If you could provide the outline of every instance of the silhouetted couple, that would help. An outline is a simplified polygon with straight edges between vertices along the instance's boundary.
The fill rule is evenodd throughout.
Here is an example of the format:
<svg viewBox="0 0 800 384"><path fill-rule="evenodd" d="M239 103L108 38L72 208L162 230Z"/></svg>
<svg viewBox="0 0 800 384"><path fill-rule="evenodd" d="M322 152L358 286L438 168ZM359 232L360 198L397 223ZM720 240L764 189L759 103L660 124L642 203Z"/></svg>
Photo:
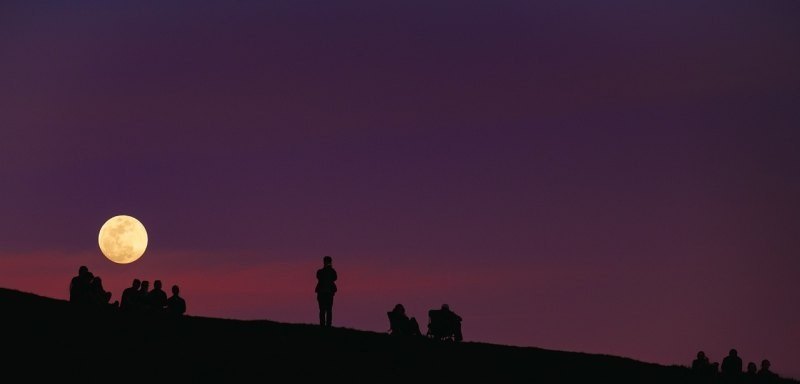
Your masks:
<svg viewBox="0 0 800 384"><path fill-rule="evenodd" d="M407 336L417 336L421 335L420 329L417 320L413 317L409 317L406 313L405 307L401 304L396 304L392 311L387 312L390 324L390 332L392 335Z"/></svg>
<svg viewBox="0 0 800 384"><path fill-rule="evenodd" d="M86 266L79 266L78 275L71 279L69 290L69 298L70 302L82 305L102 307L107 306L117 306L118 302L110 303L112 293L104 289L101 278L90 272Z"/></svg>
<svg viewBox="0 0 800 384"><path fill-rule="evenodd" d="M332 311L334 295L337 291L336 281L338 277L336 271L332 266L332 258L329 256L323 256L323 267L317 270L316 274L317 282L315 289L317 296L319 311L319 322L321 326L328 327L332 327Z"/></svg>

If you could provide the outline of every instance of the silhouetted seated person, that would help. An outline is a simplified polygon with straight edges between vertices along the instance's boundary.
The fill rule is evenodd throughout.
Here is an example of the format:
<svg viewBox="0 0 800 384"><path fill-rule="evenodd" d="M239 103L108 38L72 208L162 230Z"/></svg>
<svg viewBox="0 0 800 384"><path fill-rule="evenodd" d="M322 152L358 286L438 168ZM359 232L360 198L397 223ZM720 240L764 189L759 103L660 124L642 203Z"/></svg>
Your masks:
<svg viewBox="0 0 800 384"><path fill-rule="evenodd" d="M392 311L387 312L390 323L390 332L392 335L411 336L417 336L421 334L417 320L413 317L409 318L406 313L403 304L397 304Z"/></svg>
<svg viewBox="0 0 800 384"><path fill-rule="evenodd" d="M738 357L738 351L735 349L731 349L728 356L723 359L721 367L721 372L724 377L729 378L735 378L742 374L742 361L740 357Z"/></svg>
<svg viewBox="0 0 800 384"><path fill-rule="evenodd" d="M758 369L756 363L754 362L749 362L746 369L745 375L747 382L756 382Z"/></svg>
<svg viewBox="0 0 800 384"><path fill-rule="evenodd" d="M440 310L429 310L428 336L438 339L448 339L458 341L462 340L461 324L462 318L451 310L450 309L448 304L443 304Z"/></svg>
<svg viewBox="0 0 800 384"><path fill-rule="evenodd" d="M770 370L771 364L768 360L764 359L761 363L761 369L757 372L758 381L763 383L768 382L776 381L778 378L777 374L776 374Z"/></svg>
<svg viewBox="0 0 800 384"><path fill-rule="evenodd" d="M153 290L147 293L147 301L149 305L149 309L151 313L162 313L167 303L167 297L166 293L162 289L162 282L159 280L155 280L154 283Z"/></svg>
<svg viewBox="0 0 800 384"><path fill-rule="evenodd" d="M126 288L123 292L121 297L120 308L122 310L130 313L138 311L138 291L141 285L141 281L138 279L134 279L132 283L131 287Z"/></svg>
<svg viewBox="0 0 800 384"><path fill-rule="evenodd" d="M78 275L73 277L71 280L69 290L69 298L70 302L80 304L90 304L91 300L91 281L93 277L86 266L80 266L79 268Z"/></svg>
<svg viewBox="0 0 800 384"><path fill-rule="evenodd" d="M172 296L167 299L166 307L166 311L169 315L178 316L183 315L186 311L186 307L185 300L179 296L179 287L176 285L172 285Z"/></svg>
<svg viewBox="0 0 800 384"><path fill-rule="evenodd" d="M703 351L698 351L696 359L692 363L692 369L694 373L697 377L709 377L713 376L717 373L717 369L716 365L712 365L707 357Z"/></svg>
<svg viewBox="0 0 800 384"><path fill-rule="evenodd" d="M110 301L112 294L110 291L106 291L103 286L101 277L95 276L92 280L90 284L90 297L91 303L97 306L118 306L118 302L111 303Z"/></svg>

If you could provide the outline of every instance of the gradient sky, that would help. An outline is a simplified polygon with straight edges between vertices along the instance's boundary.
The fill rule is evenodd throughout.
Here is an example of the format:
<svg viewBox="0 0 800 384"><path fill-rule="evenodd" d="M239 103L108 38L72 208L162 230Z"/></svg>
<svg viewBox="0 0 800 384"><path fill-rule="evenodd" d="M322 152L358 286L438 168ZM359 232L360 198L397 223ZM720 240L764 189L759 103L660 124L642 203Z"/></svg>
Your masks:
<svg viewBox="0 0 800 384"><path fill-rule="evenodd" d="M316 323L315 274L323 255L331 255L340 277L333 325L383 332L388 329L387 311L400 302L425 326L427 310L447 303L464 318L465 340L621 355L651 362L688 365L700 348L718 362L734 347L746 362L769 358L777 372L800 378L800 22L800 2L796 1L433 1L341 1L41 2L3 1L0 15L0 285L62 299L80 264L101 276L116 300L134 277L181 285L191 315ZM130 265L111 264L99 251L96 235L104 221L117 214L135 215L147 227L151 243L142 259Z"/></svg>

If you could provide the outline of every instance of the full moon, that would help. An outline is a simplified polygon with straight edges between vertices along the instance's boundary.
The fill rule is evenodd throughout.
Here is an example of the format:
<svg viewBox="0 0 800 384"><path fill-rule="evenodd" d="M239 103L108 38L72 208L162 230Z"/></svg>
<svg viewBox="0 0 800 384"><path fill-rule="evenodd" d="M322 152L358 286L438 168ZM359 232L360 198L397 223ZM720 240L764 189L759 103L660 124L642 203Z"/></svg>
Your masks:
<svg viewBox="0 0 800 384"><path fill-rule="evenodd" d="M145 228L141 222L133 217L125 215L119 215L111 218L104 223L100 230L98 238L99 247L104 255L113 262L121 264L126 264L134 262L142 256L148 244L148 237Z"/></svg>

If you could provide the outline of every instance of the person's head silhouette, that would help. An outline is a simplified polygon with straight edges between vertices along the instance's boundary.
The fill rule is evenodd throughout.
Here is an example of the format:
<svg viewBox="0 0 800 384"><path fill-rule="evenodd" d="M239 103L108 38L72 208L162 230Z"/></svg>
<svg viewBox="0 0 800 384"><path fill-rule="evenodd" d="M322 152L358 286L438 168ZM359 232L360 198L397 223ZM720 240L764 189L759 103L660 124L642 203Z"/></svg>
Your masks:
<svg viewBox="0 0 800 384"><path fill-rule="evenodd" d="M87 267L84 265L83 265L79 267L79 275L83 275L89 272Z"/></svg>
<svg viewBox="0 0 800 384"><path fill-rule="evenodd" d="M177 285L173 285L171 289L173 294L173 295L177 296L179 293L179 286Z"/></svg>
<svg viewBox="0 0 800 384"><path fill-rule="evenodd" d="M139 279L135 278L132 282L132 286L134 289L138 289L141 285L141 281Z"/></svg>
<svg viewBox="0 0 800 384"><path fill-rule="evenodd" d="M755 374L757 371L757 367L755 363L753 362L749 362L747 368L747 373L750 374Z"/></svg>
<svg viewBox="0 0 800 384"><path fill-rule="evenodd" d="M162 282L159 280L155 280L153 286L154 284L154 290L161 290L162 286Z"/></svg>
<svg viewBox="0 0 800 384"><path fill-rule="evenodd" d="M393 312L400 314L405 314L405 309L403 305L401 304L397 304L394 308Z"/></svg>
<svg viewBox="0 0 800 384"><path fill-rule="evenodd" d="M704 351L699 351L697 354L697 359L702 360L706 359L706 355L705 355Z"/></svg>
<svg viewBox="0 0 800 384"><path fill-rule="evenodd" d="M761 361L761 370L765 372L769 372L771 364L769 360L765 359Z"/></svg>
<svg viewBox="0 0 800 384"><path fill-rule="evenodd" d="M738 351L735 349L731 349L729 352L729 356L737 357L738 355Z"/></svg>
<svg viewBox="0 0 800 384"><path fill-rule="evenodd" d="M450 308L448 304L443 304L441 307L442 310L449 311L450 309Z"/></svg>
<svg viewBox="0 0 800 384"><path fill-rule="evenodd" d="M329 256L324 256L323 259L323 263L326 267L327 266L332 264L332 258Z"/></svg>

